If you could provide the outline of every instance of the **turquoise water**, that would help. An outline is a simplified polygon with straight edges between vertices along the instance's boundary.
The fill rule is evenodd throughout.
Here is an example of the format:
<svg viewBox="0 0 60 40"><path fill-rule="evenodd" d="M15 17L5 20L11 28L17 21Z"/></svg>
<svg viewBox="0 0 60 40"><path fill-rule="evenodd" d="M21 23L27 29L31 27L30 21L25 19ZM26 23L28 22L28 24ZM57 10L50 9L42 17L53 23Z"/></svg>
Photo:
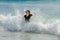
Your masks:
<svg viewBox="0 0 60 40"><path fill-rule="evenodd" d="M24 2L29 1L34 2L35 1L46 2L59 2L60 0L0 0L0 2Z"/></svg>
<svg viewBox="0 0 60 40"><path fill-rule="evenodd" d="M59 1L56 1L56 2L53 0L54 1L51 0L49 1L41 1L43 2L39 1L35 2L37 1L24 1L26 2L22 1L23 2L19 1L21 2L0 2L0 40L60 40L60 5ZM23 17L25 13L25 12L27 9L31 11L31 15L32 13L33 15L30 20L30 23L25 23L24 17Z"/></svg>
<svg viewBox="0 0 60 40"><path fill-rule="evenodd" d="M11 3L5 2L0 2L0 28L1 30L14 31L21 31L19 30L25 31L29 31L36 32L41 33L39 32L44 33L48 33L55 34L59 35L60 33L60 5L59 7L60 3L55 2L54 4L54 2L52 3L50 2L49 4L48 2L46 3L47 2L41 3L35 1L33 4L30 0L30 2L22 2L24 3L17 2L19 3L11 2L13 3L9 2ZM32 18L29 20L32 22L28 23L25 23L24 20L23 15L24 17L25 12L27 9L31 11L31 14L33 14ZM35 2L36 2L36 3L35 4Z"/></svg>

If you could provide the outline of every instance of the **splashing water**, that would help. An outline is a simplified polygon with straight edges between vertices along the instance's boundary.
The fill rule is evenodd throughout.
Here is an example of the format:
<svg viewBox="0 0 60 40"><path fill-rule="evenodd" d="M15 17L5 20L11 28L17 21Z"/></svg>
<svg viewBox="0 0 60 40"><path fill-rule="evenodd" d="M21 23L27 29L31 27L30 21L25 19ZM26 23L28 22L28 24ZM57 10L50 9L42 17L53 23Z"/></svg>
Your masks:
<svg viewBox="0 0 60 40"><path fill-rule="evenodd" d="M34 32L39 33L43 33L56 34L60 34L60 20L58 19L53 18L49 19L45 16L44 15L36 14L37 13L33 14L33 15L30 21L30 23L25 23L24 20L23 16L20 14L19 15L19 10L16 10L17 12L16 11L17 15L13 16L10 14L8 16L2 15L0 15L0 30L2 31L6 30L4 31L20 31L21 29L21 31ZM47 20L47 21L46 22L46 20Z"/></svg>
<svg viewBox="0 0 60 40"><path fill-rule="evenodd" d="M44 4L44 3L41 3L41 4L38 3L38 4L23 4L22 5L18 3L15 3L15 4L14 3L7 4L7 3L0 3L0 9L2 9L0 10L0 31L25 31L25 32L34 32L34 33L48 33L48 34L56 34L56 35L60 35L60 19L59 18L57 18L57 16L60 17L59 13L60 13L60 6L59 6L60 4L57 5L56 3L54 4L54 3L50 3L50 4L49 3L46 3ZM31 10L32 15L33 14L33 16L31 17L31 19L30 19L30 23L26 23L23 16L24 14L23 14L24 12L22 10L24 10L24 11L28 9ZM15 13L12 15L12 13L10 13L12 9L13 13ZM5 13L7 10L8 12L6 13L6 15L3 14ZM1 13L3 11L4 13ZM41 5L39 6L39 5ZM22 7L20 8L20 7ZM10 9L8 10L8 9ZM1 11L1 10L3 10ZM5 5L5 6L4 6ZM3 7L2 7L3 6ZM8 14L7 14L8 13Z"/></svg>

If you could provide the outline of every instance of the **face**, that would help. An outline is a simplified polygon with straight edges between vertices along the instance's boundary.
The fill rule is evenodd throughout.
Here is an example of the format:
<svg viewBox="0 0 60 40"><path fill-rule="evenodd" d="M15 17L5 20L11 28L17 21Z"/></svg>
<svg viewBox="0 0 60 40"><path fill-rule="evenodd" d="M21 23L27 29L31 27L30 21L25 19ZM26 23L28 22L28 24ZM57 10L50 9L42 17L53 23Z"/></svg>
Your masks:
<svg viewBox="0 0 60 40"><path fill-rule="evenodd" d="M30 12L27 11L26 14L26 16L29 16Z"/></svg>

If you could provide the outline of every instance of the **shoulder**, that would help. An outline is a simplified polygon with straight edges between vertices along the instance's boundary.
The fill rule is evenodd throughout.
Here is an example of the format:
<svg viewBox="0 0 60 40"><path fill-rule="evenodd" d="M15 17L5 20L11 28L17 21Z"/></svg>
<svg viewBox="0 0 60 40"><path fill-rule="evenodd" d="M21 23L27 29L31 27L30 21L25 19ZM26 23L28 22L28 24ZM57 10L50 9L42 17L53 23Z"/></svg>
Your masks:
<svg viewBox="0 0 60 40"><path fill-rule="evenodd" d="M32 16L32 14L29 15Z"/></svg>

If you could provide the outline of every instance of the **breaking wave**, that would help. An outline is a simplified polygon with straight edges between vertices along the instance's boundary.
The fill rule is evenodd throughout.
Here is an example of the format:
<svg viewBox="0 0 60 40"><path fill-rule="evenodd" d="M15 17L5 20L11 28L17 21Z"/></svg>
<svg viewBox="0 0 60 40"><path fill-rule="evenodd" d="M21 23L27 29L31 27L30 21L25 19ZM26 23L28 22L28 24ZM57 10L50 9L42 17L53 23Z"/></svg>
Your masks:
<svg viewBox="0 0 60 40"><path fill-rule="evenodd" d="M13 16L9 14L10 15L6 16L2 14L0 16L0 31L20 31L31 32L42 33L46 33L59 35L60 33L60 19L56 19L51 17L52 18L45 17L47 16L36 14L37 13L33 14L32 19L31 17L30 23L26 23L24 20L23 16L20 14L16 14L18 15Z"/></svg>

